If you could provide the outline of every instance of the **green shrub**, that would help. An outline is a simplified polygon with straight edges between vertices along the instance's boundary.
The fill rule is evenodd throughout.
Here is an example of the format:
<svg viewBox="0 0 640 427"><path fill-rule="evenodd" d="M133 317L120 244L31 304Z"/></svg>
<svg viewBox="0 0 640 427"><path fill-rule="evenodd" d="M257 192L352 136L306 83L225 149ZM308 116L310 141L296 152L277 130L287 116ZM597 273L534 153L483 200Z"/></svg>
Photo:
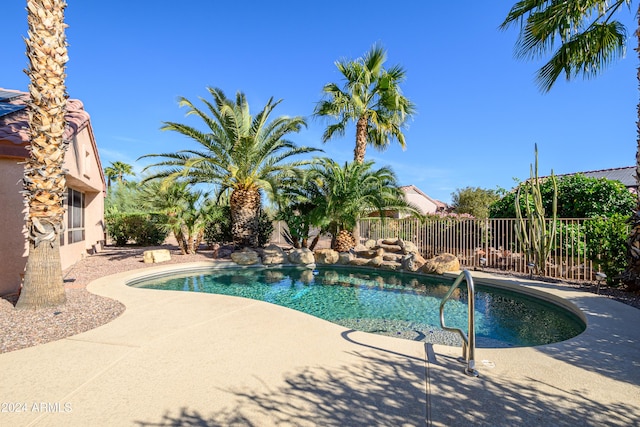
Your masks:
<svg viewBox="0 0 640 427"><path fill-rule="evenodd" d="M588 220L585 224L586 243L587 257L593 262L600 267L607 276L607 284L611 286L617 286L621 283L618 277L625 269L626 265L626 241L628 237L629 229L628 223L629 219L628 215L615 214L608 217L600 217Z"/></svg>
<svg viewBox="0 0 640 427"><path fill-rule="evenodd" d="M113 214L107 215L105 219L109 235L115 242L116 246L122 246L131 241L140 246L156 246L162 244L169 233L166 228L167 216L163 214L151 213L126 213L124 214Z"/></svg>
<svg viewBox="0 0 640 427"><path fill-rule="evenodd" d="M204 239L207 245L211 246L215 243L224 244L229 243L233 241L231 222L231 212L229 206L218 206L210 215L211 220L206 225L204 233ZM265 211L261 211L258 222L258 245L263 246L269 242L274 229L272 220Z"/></svg>

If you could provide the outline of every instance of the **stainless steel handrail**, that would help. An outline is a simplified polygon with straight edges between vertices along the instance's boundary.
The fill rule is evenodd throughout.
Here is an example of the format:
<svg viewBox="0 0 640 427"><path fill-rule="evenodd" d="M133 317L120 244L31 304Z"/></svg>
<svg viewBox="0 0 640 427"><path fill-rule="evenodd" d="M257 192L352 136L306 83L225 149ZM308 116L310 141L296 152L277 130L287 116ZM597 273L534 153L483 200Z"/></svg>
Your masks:
<svg viewBox="0 0 640 427"><path fill-rule="evenodd" d="M468 376L479 376L478 372L475 368L475 361L474 357L475 349L475 318L474 314L475 292L473 278L468 270L463 270L453 284L443 299L440 305L440 324L443 330L453 332L457 332L461 337L463 341L463 352L462 356L459 360L468 364L464 371ZM468 334L458 328L446 327L444 319L444 308L446 303L450 298L455 290L459 287L463 280L466 282L468 293Z"/></svg>

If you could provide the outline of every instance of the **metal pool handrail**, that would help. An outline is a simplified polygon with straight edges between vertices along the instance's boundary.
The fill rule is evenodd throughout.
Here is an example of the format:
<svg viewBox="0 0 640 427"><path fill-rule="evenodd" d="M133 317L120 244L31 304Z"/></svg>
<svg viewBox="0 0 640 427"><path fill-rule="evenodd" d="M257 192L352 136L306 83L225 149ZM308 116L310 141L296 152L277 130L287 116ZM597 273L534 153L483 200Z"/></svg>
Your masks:
<svg viewBox="0 0 640 427"><path fill-rule="evenodd" d="M468 376L479 376L478 372L475 368L475 361L474 357L475 347L475 321L474 310L475 294L473 278L468 270L463 270L455 281L442 301L440 305L440 324L443 330L453 332L457 332L461 337L463 341L463 352L462 357L458 359L462 362L466 362L467 366L464 371ZM462 330L458 328L452 328L445 326L444 315L444 308L446 303L450 298L455 290L459 287L463 280L466 282L468 293L468 335Z"/></svg>

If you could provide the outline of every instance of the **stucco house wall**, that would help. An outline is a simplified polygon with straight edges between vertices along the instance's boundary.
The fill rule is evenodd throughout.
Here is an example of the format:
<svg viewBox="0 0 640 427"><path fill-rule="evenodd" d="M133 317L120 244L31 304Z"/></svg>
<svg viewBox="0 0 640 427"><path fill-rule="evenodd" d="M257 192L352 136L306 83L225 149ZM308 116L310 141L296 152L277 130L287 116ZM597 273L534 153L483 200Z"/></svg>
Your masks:
<svg viewBox="0 0 640 427"><path fill-rule="evenodd" d="M64 168L68 171L67 178L68 193L75 202L76 207L70 210L68 205L64 221L65 230L62 234L60 249L62 268L66 269L104 243L104 200L106 185L88 113L84 109L83 104L77 100L69 100L66 117L68 122L64 137L69 141L69 147L65 155ZM24 200L20 192L22 190L23 162L28 154L26 147L29 139L26 109L0 116L0 207L0 225L3 237L0 241L0 296L18 293L21 285L21 280L28 254L28 246L25 235L25 211ZM17 105L26 103L28 95L20 93L20 97L0 101ZM74 204L67 198L64 205ZM70 214L75 222L70 224ZM0 89L6 94L7 90Z"/></svg>

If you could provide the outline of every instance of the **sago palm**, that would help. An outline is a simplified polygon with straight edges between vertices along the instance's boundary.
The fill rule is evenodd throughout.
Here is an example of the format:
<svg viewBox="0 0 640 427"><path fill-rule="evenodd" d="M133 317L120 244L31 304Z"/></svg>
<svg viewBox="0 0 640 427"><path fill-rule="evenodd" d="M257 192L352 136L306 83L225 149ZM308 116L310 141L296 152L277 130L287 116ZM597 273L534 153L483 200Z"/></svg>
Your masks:
<svg viewBox="0 0 640 427"><path fill-rule="evenodd" d="M153 154L142 157L162 157L166 159L149 167L161 169L149 178L160 177L179 178L190 183L208 183L216 185L218 194L231 190L230 203L234 244L241 247L256 247L258 242L258 221L263 192L272 193L285 177L298 173L300 166L307 164L308 160L291 160L294 156L319 150L308 147L300 147L286 138L289 134L299 132L306 123L303 117L282 116L271 119L270 115L281 100L275 101L271 98L260 112L254 116L250 112L249 105L244 94L238 91L235 100L228 99L220 88L207 88L213 98L213 102L201 98L208 111L200 109L186 98L180 98L180 105L188 107L188 115L198 116L208 128L205 132L188 125L166 121L162 129L176 132L189 138L199 144L199 149L182 150L175 153Z"/></svg>
<svg viewBox="0 0 640 427"><path fill-rule="evenodd" d="M68 60L64 18L66 3L62 0L27 0L28 35L26 49L29 60L28 70L30 99L29 103L30 155L26 162L24 176L24 191L27 207L27 223L29 250L22 289L16 307L33 309L61 304L66 301L59 248L59 235L63 227L64 206L63 201L66 190L65 172L63 168L64 156L67 145L64 139L66 102L65 65Z"/></svg>
<svg viewBox="0 0 640 427"><path fill-rule="evenodd" d="M611 63L623 57L626 51L627 35L625 26L619 21L615 19L621 11L631 11L631 0L595 0L586 2L577 0L524 0L514 4L500 28L505 29L514 24L520 24L520 32L516 47L516 55L526 58L536 58L552 52L551 58L538 72L537 80L540 87L545 92L549 91L560 76L564 74L568 81L578 76L591 77L596 76ZM632 227L628 245L629 251L627 268L622 278L624 283L631 288L640 288L640 198L631 222ZM637 109L638 115L638 126L636 156L636 177L640 180L640 104ZM635 32L638 47L636 51L640 57L640 4L635 16L639 22ZM640 66L637 74L640 84Z"/></svg>
<svg viewBox="0 0 640 427"><path fill-rule="evenodd" d="M406 144L403 129L407 120L415 111L415 105L401 93L400 85L406 78L405 70L397 65L388 70L383 67L386 60L386 52L381 46L375 45L364 57L353 61L345 60L337 61L336 66L344 78L344 84L342 88L337 83L330 83L324 86L323 90L325 97L315 108L314 114L319 117L329 117L338 121L328 126L323 135L323 141L326 142L336 136L343 136L349 123L356 122L356 137L354 153L354 160L360 163L364 161L367 144L379 150L385 150L394 138L404 150Z"/></svg>

